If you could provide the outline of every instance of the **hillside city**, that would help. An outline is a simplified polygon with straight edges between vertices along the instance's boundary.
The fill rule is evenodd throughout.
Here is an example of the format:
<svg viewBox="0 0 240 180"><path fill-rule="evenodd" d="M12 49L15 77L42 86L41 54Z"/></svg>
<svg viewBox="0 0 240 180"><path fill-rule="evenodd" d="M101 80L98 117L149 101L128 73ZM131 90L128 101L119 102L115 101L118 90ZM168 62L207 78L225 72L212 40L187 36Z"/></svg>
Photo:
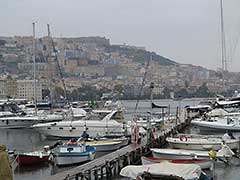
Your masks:
<svg viewBox="0 0 240 180"><path fill-rule="evenodd" d="M181 64L159 55L153 52L149 52L143 47L130 46L125 44L119 45L114 45L110 43L110 39L103 37L56 38L54 38L54 44L58 52L54 53L51 39L49 36L37 38L35 52L36 61L35 65L36 69L36 85L34 85L33 39L32 35L23 37L17 36L12 37L0 37L0 94L1 98L21 98L29 100L34 100L34 86L36 87L37 100L47 100L51 95L56 99L61 99L64 95L60 73L62 72L68 95L71 100L81 100L98 99L115 95L123 99L134 99L138 96L139 92L145 72L147 73L146 80L143 90L142 98L148 98L150 93L149 88L151 82L155 83L153 93L155 98L174 98L197 97L206 97L219 93L229 95L240 88L240 73L226 72L222 73L221 69L217 71L207 69L203 67L189 64ZM147 66L151 54L152 59ZM60 70L58 67L59 62Z"/></svg>

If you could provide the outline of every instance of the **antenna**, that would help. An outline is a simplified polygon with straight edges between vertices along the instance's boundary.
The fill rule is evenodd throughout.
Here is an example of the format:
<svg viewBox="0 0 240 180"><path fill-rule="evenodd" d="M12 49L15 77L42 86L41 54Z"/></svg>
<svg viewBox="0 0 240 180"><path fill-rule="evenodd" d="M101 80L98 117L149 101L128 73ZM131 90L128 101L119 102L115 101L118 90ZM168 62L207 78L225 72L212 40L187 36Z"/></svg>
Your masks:
<svg viewBox="0 0 240 180"><path fill-rule="evenodd" d="M50 26L51 25L47 24L48 35L49 39L51 35L50 32Z"/></svg>

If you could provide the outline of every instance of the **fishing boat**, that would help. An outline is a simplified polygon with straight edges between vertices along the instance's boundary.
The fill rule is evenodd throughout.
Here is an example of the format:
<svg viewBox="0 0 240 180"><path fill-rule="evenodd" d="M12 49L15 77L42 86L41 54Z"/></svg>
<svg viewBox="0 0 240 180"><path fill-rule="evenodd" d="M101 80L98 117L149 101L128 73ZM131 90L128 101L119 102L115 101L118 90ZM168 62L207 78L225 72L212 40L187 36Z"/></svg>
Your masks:
<svg viewBox="0 0 240 180"><path fill-rule="evenodd" d="M212 129L219 131L224 131L228 130L233 131L240 131L240 117L218 117L212 118L212 117L210 118L205 120L201 119L196 119L191 121L191 124L200 127L201 129L214 130Z"/></svg>
<svg viewBox="0 0 240 180"><path fill-rule="evenodd" d="M166 162L162 162L162 163L151 164L134 166L135 165L129 165L121 169L120 175L128 178L135 179L150 179L145 177L151 177L151 179L161 179L165 180L169 179L176 180L200 180L204 177L203 176L207 179L211 178L204 173L203 173L200 167L201 166L189 164L179 164Z"/></svg>
<svg viewBox="0 0 240 180"><path fill-rule="evenodd" d="M201 158L210 158L211 154L211 152L205 151L188 150L178 149L163 149L153 148L151 149L153 156L153 157L162 158L169 158L180 159L185 158L183 159ZM213 158L221 158L225 159L226 158L231 158L234 154L234 152L226 145L222 145L222 148L214 154L215 157Z"/></svg>
<svg viewBox="0 0 240 180"><path fill-rule="evenodd" d="M146 157L141 157L142 164L144 165L151 164L160 163L164 161L167 161L172 163L183 164L195 164L200 166L202 170L203 169L210 169L212 167L213 163L209 158L198 158L186 159L182 159L166 158L162 158Z"/></svg>
<svg viewBox="0 0 240 180"><path fill-rule="evenodd" d="M36 151L21 153L17 153L14 155L18 164L21 165L30 165L37 164L35 165L48 162L49 160L50 151L46 149L42 150Z"/></svg>
<svg viewBox="0 0 240 180"><path fill-rule="evenodd" d="M67 143L66 143L59 147L54 149L52 152L54 162L59 166L66 165L70 165L84 162L89 161L94 159L95 157L96 148L92 146L90 146L83 144L78 143L74 140L71 140Z"/></svg>
<svg viewBox="0 0 240 180"><path fill-rule="evenodd" d="M107 135L124 135L128 129L126 129L126 128L123 124L111 119L112 117L117 111L113 111L107 115L102 119L85 119L73 121L65 121L50 123L44 123L33 125L32 127L38 131L46 136L50 137L71 138L76 137L80 137L83 132L87 129L88 129L88 135L93 138L101 136L100 137Z"/></svg>
<svg viewBox="0 0 240 180"><path fill-rule="evenodd" d="M96 152L100 152L113 151L120 149L122 147L127 145L129 140L129 139L124 137L122 138L115 138L111 139L107 138L102 138L97 140L93 140L95 139L85 141L85 144L91 146L95 147L96 148Z"/></svg>
<svg viewBox="0 0 240 180"><path fill-rule="evenodd" d="M172 149L173 148L180 149L199 150L217 150L221 149L223 141L224 141L227 146L231 149L238 149L239 147L239 139L229 139L215 138L211 137L207 138L193 138L189 137L186 135L182 135L182 136L174 138L170 137L166 138L166 140Z"/></svg>

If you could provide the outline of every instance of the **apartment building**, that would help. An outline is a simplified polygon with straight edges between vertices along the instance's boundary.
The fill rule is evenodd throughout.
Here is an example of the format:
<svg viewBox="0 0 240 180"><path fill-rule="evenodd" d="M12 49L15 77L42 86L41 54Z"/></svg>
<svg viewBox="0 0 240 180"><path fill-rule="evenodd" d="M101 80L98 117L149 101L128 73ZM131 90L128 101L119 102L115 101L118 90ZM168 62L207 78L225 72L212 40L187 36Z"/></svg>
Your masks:
<svg viewBox="0 0 240 180"><path fill-rule="evenodd" d="M18 98L26 99L30 101L33 100L34 100L34 95L35 93L33 92L36 92L36 100L38 101L42 100L42 84L38 81L36 81L36 91L35 89L34 80L17 80L17 94Z"/></svg>

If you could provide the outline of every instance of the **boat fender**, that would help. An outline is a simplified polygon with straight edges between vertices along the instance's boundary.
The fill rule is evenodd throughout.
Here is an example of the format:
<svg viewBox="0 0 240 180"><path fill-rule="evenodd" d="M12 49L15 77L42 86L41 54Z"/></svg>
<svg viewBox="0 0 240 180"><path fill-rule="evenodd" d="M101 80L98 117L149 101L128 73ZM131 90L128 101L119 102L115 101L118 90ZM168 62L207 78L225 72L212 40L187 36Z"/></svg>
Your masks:
<svg viewBox="0 0 240 180"><path fill-rule="evenodd" d="M49 161L53 161L54 159L53 153L51 152L48 159Z"/></svg>
<svg viewBox="0 0 240 180"><path fill-rule="evenodd" d="M181 135L180 137L180 141L187 141L188 140L186 135Z"/></svg>
<svg viewBox="0 0 240 180"><path fill-rule="evenodd" d="M94 159L94 154L91 152L89 152L89 159L92 160Z"/></svg>
<svg viewBox="0 0 240 180"><path fill-rule="evenodd" d="M216 159L217 155L217 152L212 150L208 152L209 157L212 159Z"/></svg>

